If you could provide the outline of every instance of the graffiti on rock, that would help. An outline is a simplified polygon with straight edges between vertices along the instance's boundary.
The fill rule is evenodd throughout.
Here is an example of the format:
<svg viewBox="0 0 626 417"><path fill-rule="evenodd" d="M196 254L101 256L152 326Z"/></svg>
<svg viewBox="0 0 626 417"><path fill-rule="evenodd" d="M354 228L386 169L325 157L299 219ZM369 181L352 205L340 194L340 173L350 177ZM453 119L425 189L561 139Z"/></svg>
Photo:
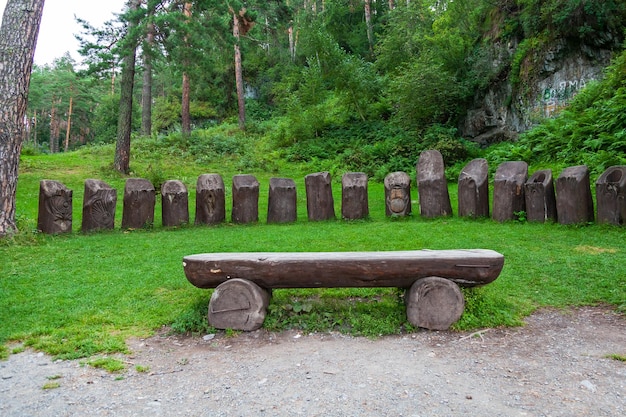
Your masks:
<svg viewBox="0 0 626 417"><path fill-rule="evenodd" d="M543 106L544 117L548 118L552 117L567 105L576 95L576 94L586 86L587 82L583 77L579 79L558 82L558 85L544 89L543 94L541 99Z"/></svg>

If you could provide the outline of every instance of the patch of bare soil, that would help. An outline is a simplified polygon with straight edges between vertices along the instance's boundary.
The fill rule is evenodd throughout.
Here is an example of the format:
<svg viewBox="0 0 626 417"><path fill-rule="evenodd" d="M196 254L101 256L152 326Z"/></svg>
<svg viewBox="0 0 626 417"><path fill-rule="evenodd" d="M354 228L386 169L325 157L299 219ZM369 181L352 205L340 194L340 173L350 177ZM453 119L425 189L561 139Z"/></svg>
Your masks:
<svg viewBox="0 0 626 417"><path fill-rule="evenodd" d="M81 365L79 361L53 361L47 356L31 351L16 354L0 364L0 415L7 416L426 416L626 416L626 363L608 356L626 357L626 317L601 307L573 309L565 311L543 310L527 318L525 327L489 329L473 333L419 331L415 334L371 340L332 334L303 335L292 332L276 334L260 331L229 337L223 335L187 338L159 335L148 339L128 341L133 355L119 356L129 364L125 372L114 374ZM58 384L58 388L42 389L52 382Z"/></svg>

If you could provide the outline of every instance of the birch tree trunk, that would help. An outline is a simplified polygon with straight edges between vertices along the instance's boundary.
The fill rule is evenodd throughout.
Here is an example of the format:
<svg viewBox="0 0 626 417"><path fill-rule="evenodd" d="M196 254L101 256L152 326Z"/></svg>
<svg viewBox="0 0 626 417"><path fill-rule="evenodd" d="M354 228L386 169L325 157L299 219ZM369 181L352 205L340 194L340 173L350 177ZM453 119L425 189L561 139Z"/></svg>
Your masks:
<svg viewBox="0 0 626 417"><path fill-rule="evenodd" d="M15 214L16 210L16 192L20 154L23 141L24 119L26 111L31 72L35 48L45 0L8 0L4 11L0 33L0 110L0 169L0 238L16 230Z"/></svg>
<svg viewBox="0 0 626 417"><path fill-rule="evenodd" d="M371 0L364 0L364 9L365 17L367 32L370 54L373 54L374 46L374 38L372 21L371 16Z"/></svg>

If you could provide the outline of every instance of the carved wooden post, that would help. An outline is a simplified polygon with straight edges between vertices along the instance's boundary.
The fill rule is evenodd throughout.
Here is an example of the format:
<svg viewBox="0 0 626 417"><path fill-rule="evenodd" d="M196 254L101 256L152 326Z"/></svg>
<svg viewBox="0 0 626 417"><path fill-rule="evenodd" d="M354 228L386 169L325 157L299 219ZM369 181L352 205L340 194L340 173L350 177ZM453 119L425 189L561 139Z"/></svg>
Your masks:
<svg viewBox="0 0 626 417"><path fill-rule="evenodd" d="M626 166L612 166L605 171L598 179L596 183L597 217L598 222L616 225L624 225L626 222Z"/></svg>
<svg viewBox="0 0 626 417"><path fill-rule="evenodd" d="M258 210L259 188L259 183L255 177L251 175L235 175L233 178L233 190L232 199L233 203L232 216L233 223L252 223L258 221Z"/></svg>
<svg viewBox="0 0 626 417"><path fill-rule="evenodd" d="M461 317L464 309L464 297L457 284L450 280L443 278L433 276L424 278L418 280L406 291L405 298L407 309L407 319L412 325L432 330L446 330Z"/></svg>
<svg viewBox="0 0 626 417"><path fill-rule="evenodd" d="M440 152L436 150L429 150L421 153L416 168L420 212L423 217L431 218L443 216L452 216L452 211L445 173L445 168L443 158Z"/></svg>
<svg viewBox="0 0 626 417"><path fill-rule="evenodd" d="M551 170L540 170L533 174L524 185L525 191L525 200L527 216L528 221L534 221L538 222L553 221L557 221L556 200L552 172Z"/></svg>
<svg viewBox="0 0 626 417"><path fill-rule="evenodd" d="M297 193L295 180L286 178L270 178L268 204L267 223L284 223L295 222L297 219Z"/></svg>
<svg viewBox="0 0 626 417"><path fill-rule="evenodd" d="M458 185L458 214L462 217L489 217L489 186L488 177L489 173L487 160L483 158L478 158L471 161L464 167L459 176Z"/></svg>
<svg viewBox="0 0 626 417"><path fill-rule="evenodd" d="M85 182L82 216L82 231L85 232L102 229L113 229L114 225L117 199L117 191L109 186L106 182L95 179L87 179Z"/></svg>
<svg viewBox="0 0 626 417"><path fill-rule="evenodd" d="M73 192L60 182L52 180L40 180L38 220L37 228L44 233L49 234L71 233L72 229L72 196Z"/></svg>
<svg viewBox="0 0 626 417"><path fill-rule="evenodd" d="M210 225L217 224L225 221L225 187L222 177L218 174L203 174L198 177L196 189L196 206L195 225L206 224Z"/></svg>
<svg viewBox="0 0 626 417"><path fill-rule="evenodd" d="M368 176L364 173L347 173L342 176L342 218L350 220L367 218L369 216L368 197Z"/></svg>
<svg viewBox="0 0 626 417"><path fill-rule="evenodd" d="M516 214L525 210L524 183L525 185L528 175L528 166L526 162L520 161L504 162L497 169L494 180L493 213L493 219L501 222L518 218Z"/></svg>
<svg viewBox="0 0 626 417"><path fill-rule="evenodd" d="M307 202L307 213L309 221L320 221L324 220L335 219L334 202L332 192L331 177L328 172L319 172L305 176L305 183Z"/></svg>
<svg viewBox="0 0 626 417"><path fill-rule="evenodd" d="M410 177L404 172L395 172L387 175L384 180L386 215L389 216L405 216L410 214L411 212Z"/></svg>
<svg viewBox="0 0 626 417"><path fill-rule="evenodd" d="M589 168L584 165L565 168L556 181L556 202L558 217L559 224L573 224L591 222L594 220L594 209L590 185Z"/></svg>
<svg viewBox="0 0 626 417"><path fill-rule="evenodd" d="M163 227L178 226L189 223L188 196L188 192L186 187L181 181L175 180L171 180L164 182L161 188L162 204L162 223Z"/></svg>
<svg viewBox="0 0 626 417"><path fill-rule="evenodd" d="M154 219L155 198L156 198L155 188L149 180L138 178L131 178L126 181L124 193L122 225L123 229L134 228L134 229L152 226Z"/></svg>

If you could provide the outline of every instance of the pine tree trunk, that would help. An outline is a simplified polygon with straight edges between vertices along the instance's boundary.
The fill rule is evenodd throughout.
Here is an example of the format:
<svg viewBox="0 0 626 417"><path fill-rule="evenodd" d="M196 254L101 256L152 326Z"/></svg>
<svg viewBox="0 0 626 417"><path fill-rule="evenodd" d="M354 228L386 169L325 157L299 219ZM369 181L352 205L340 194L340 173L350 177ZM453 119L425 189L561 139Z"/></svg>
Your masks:
<svg viewBox="0 0 626 417"><path fill-rule="evenodd" d="M183 136L189 136L191 133L190 101L190 80L186 69L183 73L182 84L181 118L181 125ZM191 10L192 4L187 1L184 6L184 16L188 19L190 19L192 12ZM187 68L190 63L186 59L184 67ZM185 38L185 43L187 43L187 38Z"/></svg>
<svg viewBox="0 0 626 417"><path fill-rule="evenodd" d="M64 146L64 152L67 152L69 147L69 142L71 130L71 121L72 113L73 101L73 97L70 97L67 125L65 141Z"/></svg>
<svg viewBox="0 0 626 417"><path fill-rule="evenodd" d="M136 53L136 42L131 41L123 62L121 88L117 134L116 148L114 160L114 168L121 173L128 174L130 170L129 162L130 160L130 143L132 128L133 90L134 84ZM130 0L129 6L133 11L139 8L141 0ZM134 26L132 22L128 26ZM129 29L128 34L133 32Z"/></svg>
<svg viewBox="0 0 626 417"><path fill-rule="evenodd" d="M135 64L135 48L125 57L122 72L121 93L119 109L116 148L114 162L114 166L117 171L126 174L130 171L129 160L130 162L130 142L132 127L133 88L134 84Z"/></svg>
<svg viewBox="0 0 626 417"><path fill-rule="evenodd" d="M184 71L182 81L182 90L181 113L181 126L182 132L184 136L188 136L191 134L190 101L190 81L187 72Z"/></svg>
<svg viewBox="0 0 626 417"><path fill-rule="evenodd" d="M36 149L38 144L37 135L38 122L37 115L37 111L35 111L34 114L34 123L33 140L33 144Z"/></svg>
<svg viewBox="0 0 626 417"><path fill-rule="evenodd" d="M146 136L150 136L152 131L152 121L151 123L152 114L152 58L151 54L154 43L154 25L150 22L148 25L145 45L143 53L143 62L144 66L142 94L142 135Z"/></svg>
<svg viewBox="0 0 626 417"><path fill-rule="evenodd" d="M15 216L16 208L16 191L18 175L19 158L23 141L24 119L27 103L31 72L35 48L45 0L8 0L4 11L0 33L0 110L0 169L0 236L4 236L16 230Z"/></svg>
<svg viewBox="0 0 626 417"><path fill-rule="evenodd" d="M238 100L239 118L239 127L241 130L245 130L246 117L245 114L245 102L241 55L239 43L240 39L239 26L239 18L237 13L233 13L233 35L235 39L234 51L235 53L235 68L236 88Z"/></svg>
<svg viewBox="0 0 626 417"><path fill-rule="evenodd" d="M57 124L57 120L56 113L57 113L56 106L56 100L53 96L52 105L50 113L50 124L49 128L50 132L49 147L50 153L56 153L58 150L56 145L58 145L58 137L56 128Z"/></svg>

